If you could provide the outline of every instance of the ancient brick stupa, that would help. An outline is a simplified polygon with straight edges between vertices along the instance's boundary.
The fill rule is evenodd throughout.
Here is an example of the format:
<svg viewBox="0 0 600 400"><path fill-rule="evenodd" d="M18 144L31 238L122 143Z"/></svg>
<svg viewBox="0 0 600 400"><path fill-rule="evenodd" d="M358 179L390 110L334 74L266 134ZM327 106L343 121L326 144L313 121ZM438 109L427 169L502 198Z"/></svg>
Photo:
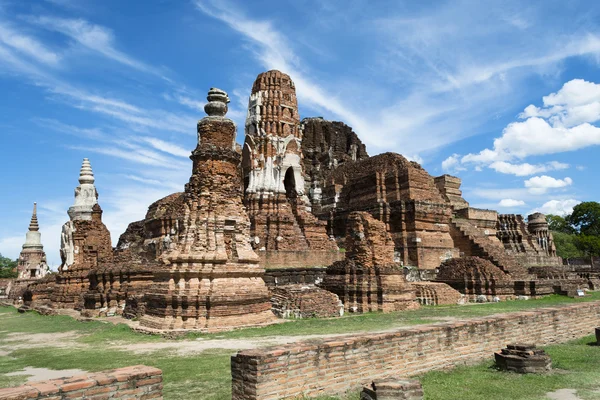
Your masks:
<svg viewBox="0 0 600 400"><path fill-rule="evenodd" d="M9 294L12 299L17 299L22 298L27 287L27 285L45 276L48 272L49 268L46 262L46 255L43 249L37 216L37 204L34 202L33 213L30 222L25 242L22 247L18 260L17 270L18 276Z"/></svg>
<svg viewBox="0 0 600 400"><path fill-rule="evenodd" d="M63 225L61 235L61 246L60 253L62 262L57 275L55 287L50 297L52 307L59 308L83 309L83 295L89 288L89 272L100 264L112 261L112 245L109 231L102 222L102 210L97 202L98 194L94 184L95 180L89 160L84 158L80 172L79 185L75 190L75 198L74 205L69 208L68 213L70 220Z"/></svg>
<svg viewBox="0 0 600 400"><path fill-rule="evenodd" d="M246 136L243 152L243 166L245 198L251 223L252 246L261 253L277 251L300 252L328 251L336 254L337 246L329 238L326 232L325 225L310 213L310 203L306 195L302 159L302 135L294 83L289 76L279 71L268 71L258 75L252 89L245 126ZM306 258L308 253L300 256Z"/></svg>
<svg viewBox="0 0 600 400"><path fill-rule="evenodd" d="M26 240L22 247L22 250L19 257L17 269L18 273L18 279L20 280L39 279L45 276L49 270L46 260L46 255L43 249L37 216L37 204L34 202L33 212L28 231L26 234Z"/></svg>
<svg viewBox="0 0 600 400"><path fill-rule="evenodd" d="M191 156L193 163L192 175L183 195L183 215L176 235L170 239L160 257L163 265L154 270L155 280L146 296L146 313L141 319L142 328L169 330L190 330L215 331L247 326L254 326L272 323L276 319L271 311L268 289L262 278L264 271L259 265L259 258L250 246L249 236L250 224L242 200L242 190L240 178L240 155L235 149L236 126L233 121L225 117L229 100L225 91L213 88L209 92L205 109L208 116L198 122L198 144Z"/></svg>

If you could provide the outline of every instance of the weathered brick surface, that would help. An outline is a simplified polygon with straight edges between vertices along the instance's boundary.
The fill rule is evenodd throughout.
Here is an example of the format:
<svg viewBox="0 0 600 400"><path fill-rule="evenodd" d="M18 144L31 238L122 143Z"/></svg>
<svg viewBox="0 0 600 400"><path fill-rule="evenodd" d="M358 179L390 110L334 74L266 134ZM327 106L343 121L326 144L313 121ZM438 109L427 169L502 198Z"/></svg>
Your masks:
<svg viewBox="0 0 600 400"><path fill-rule="evenodd" d="M457 304L464 300L460 292L454 289L450 286L441 282L433 282L423 281L421 282L410 282L410 284L415 290L416 297L418 302L423 305L448 305Z"/></svg>
<svg viewBox="0 0 600 400"><path fill-rule="evenodd" d="M59 400L74 399L162 399L162 370L142 365L137 365L123 368L81 375L69 378L62 378L50 380L33 382L17 387L0 389L0 400L29 399Z"/></svg>
<svg viewBox="0 0 600 400"><path fill-rule="evenodd" d="M256 251L260 258L260 264L268 270L281 268L300 269L309 269L313 267L324 267L330 265L336 261L340 261L344 259L344 253L336 249L331 250L323 250L287 251L282 250L274 251Z"/></svg>
<svg viewBox="0 0 600 400"><path fill-rule="evenodd" d="M162 265L153 268L154 281L144 295L145 313L140 320L141 328L149 330L192 330L215 331L273 323L276 319L271 310L268 289L262 278L264 271L258 264L259 258L251 247L249 238L250 222L242 201L243 192L240 177L240 155L235 149L236 126L233 121L225 117L227 94L217 89L211 89L205 110L209 115L198 122L198 143L190 158L193 162L192 174L183 194L175 198L171 204L181 204L181 210L177 207L172 207L166 202L157 206L156 216L172 211L177 212L170 217L175 222L173 227L165 229L166 236L156 245L162 248L158 259Z"/></svg>
<svg viewBox="0 0 600 400"><path fill-rule="evenodd" d="M336 317L340 316L343 309L342 303L336 294L312 285L307 285L298 284L294 285L287 285L270 288L272 309L276 316L286 318Z"/></svg>
<svg viewBox="0 0 600 400"><path fill-rule="evenodd" d="M338 238L345 236L348 216L352 211L365 211L385 223L394 242L395 258L407 266L415 266L421 269L436 269L444 259L459 256L449 232L449 226L452 216L452 205L443 197L433 179L419 164L409 161L401 155L392 153L386 153L353 162L348 162L334 170L327 176L322 198L322 208L316 212L318 218L329 220L329 233Z"/></svg>
<svg viewBox="0 0 600 400"><path fill-rule="evenodd" d="M56 281L50 297L52 308L63 308L81 310L84 306L84 295L88 290L90 285L89 276L90 272L104 264L112 262L113 254L110 233L102 221L102 210L97 203L93 208L91 220L75 220L68 222L73 228L72 236L74 248L79 250L74 253L74 263L68 267L64 261L55 277Z"/></svg>
<svg viewBox="0 0 600 400"><path fill-rule="evenodd" d="M405 280L402 269L394 261L394 244L386 229L385 224L365 212L353 212L348 217L348 228L346 238L346 260L334 263L327 268L322 287L338 295L344 304L345 310L349 312L394 311L417 308L414 289Z"/></svg>
<svg viewBox="0 0 600 400"><path fill-rule="evenodd" d="M312 211L320 212L322 193L322 189L325 185L325 178L329 172L346 163L368 158L366 147L358 137L351 127L342 122L324 120L320 117L306 118L301 121L302 140L303 168L306 174L305 189L311 203Z"/></svg>
<svg viewBox="0 0 600 400"><path fill-rule="evenodd" d="M374 380L394 375L411 376L435 369L440 369L492 359L494 352L510 343L535 343L541 346L556 343L560 343L591 334L600 323L600 301L505 314L501 314L458 321L421 326L394 332L346 336L317 342L302 342L265 349L242 351L231 357L233 400L291 398L305 394L309 396L339 393L358 388Z"/></svg>
<svg viewBox="0 0 600 400"><path fill-rule="evenodd" d="M298 284L312 285L319 284L323 279L326 273L326 267L318 267L316 268L282 268L268 269L265 271L264 280L268 287L271 288L283 285Z"/></svg>
<svg viewBox="0 0 600 400"><path fill-rule="evenodd" d="M288 75L279 71L273 70L259 74L254 82L249 103L242 163L245 192L244 202L247 208L251 223L250 231L253 248L267 252L288 251L337 251L337 246L327 235L325 222L319 220L309 212L309 202L305 192L304 174L302 161L302 136L294 83Z"/></svg>
<svg viewBox="0 0 600 400"><path fill-rule="evenodd" d="M499 214L498 219L496 236L503 244L507 252L515 255L522 265L527 267L538 266L560 266L562 263L562 259L556 255L556 249L553 237L549 230L545 215L540 213L535 213L528 216L528 220L526 224L522 215L508 214Z"/></svg>

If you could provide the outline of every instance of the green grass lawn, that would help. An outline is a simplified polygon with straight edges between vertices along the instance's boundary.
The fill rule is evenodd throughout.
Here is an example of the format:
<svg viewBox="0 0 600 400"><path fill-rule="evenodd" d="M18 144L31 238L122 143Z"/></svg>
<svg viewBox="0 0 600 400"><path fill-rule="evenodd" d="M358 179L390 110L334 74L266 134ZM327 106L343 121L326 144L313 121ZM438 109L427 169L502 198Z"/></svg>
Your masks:
<svg viewBox="0 0 600 400"><path fill-rule="evenodd" d="M25 367L60 369L81 369L89 372L138 364L154 366L163 370L165 399L202 399L213 400L230 398L230 376L229 357L235 351L216 349L186 356L163 350L142 354L116 349L114 343L131 343L165 341L162 337L134 333L125 325L113 325L97 321L83 322L64 316L42 316L32 312L19 315L13 307L0 307L0 346L5 345L9 334L50 334L64 332L74 332L81 335L75 342L81 345L76 348L28 348L12 350L8 356L0 356L0 388L25 383L25 376L7 377L5 373L21 370ZM461 367L449 372L432 372L421 377L427 399L542 399L545 392L561 388L579 389L578 395L585 399L600 399L600 394L593 391L600 387L600 347L588 346L593 338L585 338L569 344L551 346L547 349L558 372L541 376L525 376L498 372L490 368L490 362L471 367ZM585 301L600 300L600 292L591 294L581 299L551 296L542 299L458 306L423 307L419 310L387 314L375 313L363 315L351 315L336 319L316 319L298 320L263 328L246 329L225 333L208 335L190 334L188 340L201 335L205 339L264 337L282 335L296 335L346 333L387 329L399 326L433 322L450 317L463 318ZM355 400L359 398L356 392L344 398Z"/></svg>

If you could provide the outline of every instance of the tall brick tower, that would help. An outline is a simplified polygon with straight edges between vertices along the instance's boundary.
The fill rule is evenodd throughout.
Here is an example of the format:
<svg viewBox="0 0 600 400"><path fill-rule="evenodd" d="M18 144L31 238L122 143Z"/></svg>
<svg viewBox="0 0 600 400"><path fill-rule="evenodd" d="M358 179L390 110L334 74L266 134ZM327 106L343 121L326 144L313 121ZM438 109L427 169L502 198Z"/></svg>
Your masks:
<svg viewBox="0 0 600 400"><path fill-rule="evenodd" d="M183 195L183 209L178 231L168 242L163 244L165 249L160 256L163 266L154 270L155 280L146 296L146 313L141 319L142 327L154 329L215 331L247 326L265 325L274 322L276 318L271 311L268 289L262 278L264 271L259 265L259 259L250 245L249 236L250 224L242 199L243 195L240 174L240 155L235 149L236 125L225 116L229 99L224 91L213 88L209 92L205 109L208 116L198 122L198 144L191 156L193 163L192 175Z"/></svg>
<svg viewBox="0 0 600 400"><path fill-rule="evenodd" d="M248 113L245 125L246 136L243 151L243 167L245 198L251 223L251 236L253 247L261 252L284 251L334 251L338 248L327 236L324 223L316 219L310 212L309 201L305 194L304 173L302 163L302 136L294 83L289 76L279 71L273 70L259 74L254 83L249 101Z"/></svg>

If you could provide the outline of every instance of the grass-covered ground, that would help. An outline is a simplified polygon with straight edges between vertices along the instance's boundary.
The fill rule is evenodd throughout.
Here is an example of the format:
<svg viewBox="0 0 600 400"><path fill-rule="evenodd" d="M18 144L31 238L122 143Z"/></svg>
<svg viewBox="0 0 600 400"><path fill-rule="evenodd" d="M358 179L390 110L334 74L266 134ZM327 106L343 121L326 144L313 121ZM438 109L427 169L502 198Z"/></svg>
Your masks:
<svg viewBox="0 0 600 400"><path fill-rule="evenodd" d="M95 371L137 364L156 366L164 371L165 399L230 399L230 375L229 358L235 351L215 348L201 353L181 354L169 349L143 353L123 350L122 344L139 344L151 346L167 339L132 332L127 325L115 325L98 322L81 322L65 316L42 316L35 313L18 314L13 307L0 307L0 388L20 384L26 380L25 376L7 377L6 373L21 370L26 367ZM490 368L492 361L473 367L462 367L449 372L432 372L422 377L427 399L543 399L546 392L562 388L579 389L578 395L585 399L600 399L600 393L593 391L600 387L600 347L588 346L594 339L590 337L569 344L552 346L547 348L558 371L548 375L538 376L525 376L497 372ZM248 329L218 334L205 335L193 334L177 341L183 346L200 336L205 340L220 339L240 339L342 333L383 330L401 326L433 322L449 318L463 318L585 301L600 300L600 293L593 293L581 299L552 296L543 299L458 306L423 307L419 310L388 314L375 313L363 315L352 315L336 319L317 319L297 320L264 328ZM71 334L68 345L60 347L60 343L65 332ZM34 346L19 345L27 342L27 335L38 338ZM50 347L41 346L40 340L49 341ZM346 399L359 399L355 392Z"/></svg>

